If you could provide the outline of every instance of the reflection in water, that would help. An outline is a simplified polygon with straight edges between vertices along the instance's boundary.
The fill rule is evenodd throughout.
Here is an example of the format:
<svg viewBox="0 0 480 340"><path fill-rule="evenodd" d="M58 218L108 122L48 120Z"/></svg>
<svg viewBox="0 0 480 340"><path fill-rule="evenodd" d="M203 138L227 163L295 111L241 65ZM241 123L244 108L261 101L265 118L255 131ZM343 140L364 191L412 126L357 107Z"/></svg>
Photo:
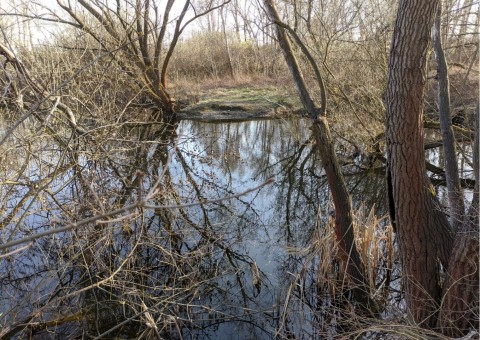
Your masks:
<svg viewBox="0 0 480 340"><path fill-rule="evenodd" d="M122 337L161 336L169 338L269 338L294 335L311 337L327 331L320 323L336 324L330 316L322 316L321 306L335 303L322 293L316 269L320 264L305 265L306 249L330 231L318 229L326 225L331 208L326 180L310 140L307 123L301 120L259 120L236 123L206 123L182 121L178 127L155 131L136 128L110 135L103 145L90 145L87 140L76 142L68 152L45 138L5 157L12 158L12 166L2 169L2 177L11 180L2 189L1 243L53 228L63 226L134 203L146 195L156 182L160 183L158 192L150 202L156 209L137 208L66 232L38 240L27 250L0 260L0 323L2 335L35 334L39 336L118 336ZM385 211L383 173L367 172L352 163L344 169L354 205L376 206L377 214ZM234 199L210 202L257 186L273 176L275 183ZM192 207L164 209L160 206L202 202Z"/></svg>
<svg viewBox="0 0 480 340"><path fill-rule="evenodd" d="M443 169L445 168L445 163L443 146L441 144L441 134L435 130L426 130L426 144L438 144L438 147L428 148L425 152L425 156L427 163L427 171L432 182L435 186L439 200L444 207L448 206L446 182L445 173ZM456 145L457 153L458 167L464 190L464 196L466 200L465 204L472 201L473 195L474 180L473 150L472 146L473 144L471 140L459 140Z"/></svg>

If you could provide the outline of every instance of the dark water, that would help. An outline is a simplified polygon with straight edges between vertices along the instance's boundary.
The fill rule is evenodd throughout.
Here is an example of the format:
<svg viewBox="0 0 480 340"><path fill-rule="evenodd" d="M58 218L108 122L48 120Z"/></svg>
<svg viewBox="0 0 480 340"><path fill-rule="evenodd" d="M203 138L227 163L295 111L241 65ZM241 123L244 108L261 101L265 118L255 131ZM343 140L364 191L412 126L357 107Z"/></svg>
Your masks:
<svg viewBox="0 0 480 340"><path fill-rule="evenodd" d="M203 202L187 208L153 209L135 209L111 218L122 218L106 224L90 223L70 231L36 240L28 250L0 259L0 329L13 331L16 335L27 334L23 325L37 323L27 331L39 338L92 337L98 336L128 338L163 336L167 338L264 339L293 335L306 338L327 334L335 321L320 318L319 306L331 302L319 300L316 254L310 250L319 230L326 227L331 207L326 180L317 154L309 140L308 122L300 120L258 120L232 123L205 123L183 120L174 130L151 133L131 129L126 135L111 136L101 147L82 144L69 156L46 141L37 146L42 153L23 161L27 168L17 180L25 185L3 186L3 229L0 233L2 243L71 223L130 204L147 194L155 182L159 181L159 191L149 203L158 206ZM344 153L338 156L347 164L344 169L354 208L375 209L379 216L385 213L385 192L382 171L366 170L361 160L352 158L347 147L339 147ZM239 197L212 202L254 188L273 176L274 182ZM17 174L7 169L4 174L8 179ZM36 186L26 183L27 179L38 182Z"/></svg>

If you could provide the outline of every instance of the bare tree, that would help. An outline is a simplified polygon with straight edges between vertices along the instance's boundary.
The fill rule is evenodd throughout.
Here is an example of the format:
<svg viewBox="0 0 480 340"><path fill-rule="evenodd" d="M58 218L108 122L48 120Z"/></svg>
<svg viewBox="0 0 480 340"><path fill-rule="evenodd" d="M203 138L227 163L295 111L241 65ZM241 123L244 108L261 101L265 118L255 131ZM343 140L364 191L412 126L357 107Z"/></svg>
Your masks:
<svg viewBox="0 0 480 340"><path fill-rule="evenodd" d="M322 165L325 171L335 207L335 232L341 255L346 267L349 277L354 285L354 294L363 311L376 312L376 305L370 297L370 290L364 267L357 249L355 242L353 227L353 210L351 206L350 199L345 183L335 152L326 114L326 96L324 84L316 63L294 30L282 22L275 4L272 0L264 1L269 16L276 26L276 35L287 64L289 68L302 104L312 119L312 128L320 154ZM299 46L313 69L320 89L321 107L316 105L308 89L293 50L287 32L292 35L295 41Z"/></svg>
<svg viewBox="0 0 480 340"><path fill-rule="evenodd" d="M168 0L163 9L158 0L137 0L132 3L117 1L113 3L94 0L78 0L78 9L69 1L56 0L58 4L63 8L74 21L70 23L86 33L99 43L103 51L115 51L119 53L112 54L115 61L132 79L132 86L139 88L145 88L148 95L157 105L161 112L156 118L160 120L164 118L168 119L175 116L175 101L170 95L168 90L167 77L168 66L180 36L187 26L196 19L224 5L227 1L215 6L208 7L198 13L190 0L185 0L182 9L173 21L175 23L171 39L167 42L167 33L170 23L175 0ZM186 21L186 14L191 8L195 14Z"/></svg>
<svg viewBox="0 0 480 340"><path fill-rule="evenodd" d="M223 37L224 41L225 51L227 60L227 64L229 76L233 79L235 78L232 60L232 55L230 45L229 38L227 34L226 20L226 16L229 12L224 11L224 7L219 10L221 20Z"/></svg>

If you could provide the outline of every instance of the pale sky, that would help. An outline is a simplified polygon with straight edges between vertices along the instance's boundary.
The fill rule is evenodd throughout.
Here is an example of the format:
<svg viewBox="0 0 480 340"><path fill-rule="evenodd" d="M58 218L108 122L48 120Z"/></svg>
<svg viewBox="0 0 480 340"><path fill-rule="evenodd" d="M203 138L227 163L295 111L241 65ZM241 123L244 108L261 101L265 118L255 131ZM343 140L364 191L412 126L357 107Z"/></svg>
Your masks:
<svg viewBox="0 0 480 340"><path fill-rule="evenodd" d="M24 30L31 31L33 39L33 44L41 43L49 40L54 35L62 32L62 26L51 22L39 20L30 20L23 18L8 16L2 23L3 28L9 31L12 37L16 39L25 40L21 31ZM18 12L23 13L27 7L30 15L34 13L40 17L53 19L56 14L68 19L68 16L58 5L56 0L36 0L32 1L22 0L0 0L2 5L0 8L0 15L3 13L11 13ZM185 3L185 0L176 0L170 14L170 29L174 28L174 20L179 14ZM190 32L199 30L200 28L196 22L192 22L184 31L184 36L188 36ZM182 21L185 22L193 16L193 11L190 10ZM157 1L161 6L166 4L165 0ZM78 2L75 0L69 0L73 6ZM66 4L68 4L68 0L61 0Z"/></svg>

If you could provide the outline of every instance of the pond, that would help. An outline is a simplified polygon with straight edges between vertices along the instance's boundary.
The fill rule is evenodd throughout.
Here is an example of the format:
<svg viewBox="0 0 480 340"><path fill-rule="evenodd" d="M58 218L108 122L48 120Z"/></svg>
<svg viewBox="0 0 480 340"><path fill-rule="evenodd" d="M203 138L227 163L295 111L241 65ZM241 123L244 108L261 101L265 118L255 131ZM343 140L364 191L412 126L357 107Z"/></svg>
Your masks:
<svg viewBox="0 0 480 340"><path fill-rule="evenodd" d="M172 128L151 130L135 127L123 132L113 131L103 133L104 142L92 144L87 138L73 142L71 149L65 150L55 138L38 138L30 145L13 146L5 150L5 156L12 159L1 169L6 180L2 188L1 243L87 220L95 215L106 215L93 223L81 223L78 227L24 244L28 248L0 259L0 335L17 336L28 334L40 338L84 337L121 338L153 337L211 339L264 339L293 336L311 338L333 335L342 325L341 316L332 312L332 306L349 301L348 286L333 293L331 283L343 275L335 255L330 216L332 206L320 160L311 142L308 122L300 119L210 123L185 120ZM365 168L346 146L339 145L347 183L354 207L365 220L373 218L370 212L374 208L377 225L387 228L387 220L379 218L386 213L384 176L381 166ZM131 206L150 193L154 186L156 193L149 197L150 208L137 206L110 217L106 212Z"/></svg>

